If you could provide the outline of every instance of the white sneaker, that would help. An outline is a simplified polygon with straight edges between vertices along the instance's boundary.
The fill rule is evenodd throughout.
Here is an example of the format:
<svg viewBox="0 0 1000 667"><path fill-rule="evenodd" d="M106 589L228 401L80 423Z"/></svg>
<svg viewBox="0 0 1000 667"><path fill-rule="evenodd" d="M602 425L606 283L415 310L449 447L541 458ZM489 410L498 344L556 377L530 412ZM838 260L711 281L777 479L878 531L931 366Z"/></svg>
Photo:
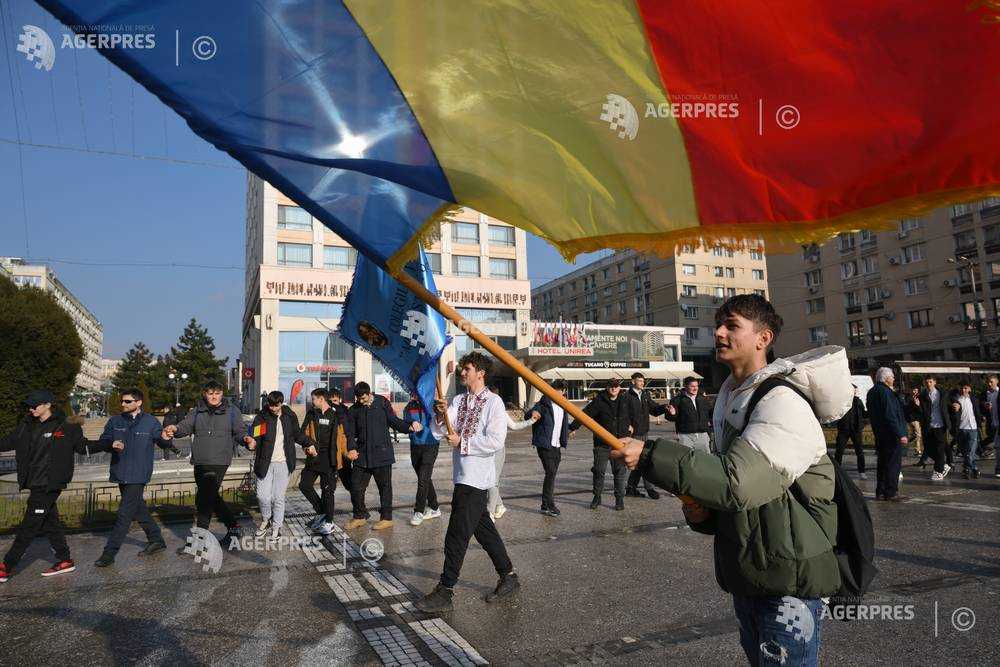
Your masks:
<svg viewBox="0 0 1000 667"><path fill-rule="evenodd" d="M506 513L507 509L503 504L499 504L495 510L493 517L494 519L498 519L502 517Z"/></svg>
<svg viewBox="0 0 1000 667"><path fill-rule="evenodd" d="M942 473L937 472L933 472L930 478L931 481L943 481L945 477L946 476Z"/></svg>
<svg viewBox="0 0 1000 667"><path fill-rule="evenodd" d="M942 474L942 478L946 477L950 472L953 469L951 465L945 464Z"/></svg>
<svg viewBox="0 0 1000 667"><path fill-rule="evenodd" d="M414 512L410 521L410 525L417 526L421 525L424 519L424 514L420 512Z"/></svg>
<svg viewBox="0 0 1000 667"><path fill-rule="evenodd" d="M863 480L867 480L868 478L867 474L863 472L859 473L859 479Z"/></svg>
<svg viewBox="0 0 1000 667"><path fill-rule="evenodd" d="M264 519L261 523L255 532L255 537L264 537L272 527L271 519Z"/></svg>
<svg viewBox="0 0 1000 667"><path fill-rule="evenodd" d="M275 539L279 538L281 534L281 526L277 525L273 527L271 536L274 540Z"/></svg>
<svg viewBox="0 0 1000 667"><path fill-rule="evenodd" d="M903 480L903 474L901 471L898 478L899 482L902 482Z"/></svg>
<svg viewBox="0 0 1000 667"><path fill-rule="evenodd" d="M317 514L308 524L309 529L314 530L327 521L324 514Z"/></svg>
<svg viewBox="0 0 1000 667"><path fill-rule="evenodd" d="M427 509L423 515L423 519L426 520L441 517L441 511L438 509Z"/></svg>
<svg viewBox="0 0 1000 667"><path fill-rule="evenodd" d="M325 521L315 528L315 532L321 535L328 535L332 533L334 528L333 522L327 522Z"/></svg>

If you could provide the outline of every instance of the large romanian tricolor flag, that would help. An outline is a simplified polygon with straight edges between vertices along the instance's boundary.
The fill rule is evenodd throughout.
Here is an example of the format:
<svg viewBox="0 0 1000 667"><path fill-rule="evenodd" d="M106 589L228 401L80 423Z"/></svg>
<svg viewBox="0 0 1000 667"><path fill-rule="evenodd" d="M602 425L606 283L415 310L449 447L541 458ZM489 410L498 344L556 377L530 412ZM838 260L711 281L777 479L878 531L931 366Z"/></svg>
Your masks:
<svg viewBox="0 0 1000 667"><path fill-rule="evenodd" d="M183 116L194 131L276 186L377 263L397 270L454 205L468 206L540 235L569 255L600 248L629 247L671 253L676 243L701 238L756 239L773 244L819 240L838 230L876 226L950 202L965 201L1000 192L1000 9L994 0L333 0L196 2L188 0L38 0L78 33L101 33L123 26L145 26L155 33L155 48L104 48L103 53Z"/></svg>

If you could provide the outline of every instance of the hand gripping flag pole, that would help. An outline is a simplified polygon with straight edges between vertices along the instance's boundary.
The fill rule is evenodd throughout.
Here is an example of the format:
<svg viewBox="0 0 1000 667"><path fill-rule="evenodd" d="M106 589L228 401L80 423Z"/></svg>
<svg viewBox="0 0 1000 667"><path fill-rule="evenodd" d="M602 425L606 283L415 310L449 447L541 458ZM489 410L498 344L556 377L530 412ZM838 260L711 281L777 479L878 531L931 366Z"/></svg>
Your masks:
<svg viewBox="0 0 1000 667"><path fill-rule="evenodd" d="M446 428L449 436L453 434L454 432L448 413L446 396L442 388L440 366L436 371L436 390L437 398L445 402L445 409L443 415ZM434 306L434 304L428 302L428 305Z"/></svg>

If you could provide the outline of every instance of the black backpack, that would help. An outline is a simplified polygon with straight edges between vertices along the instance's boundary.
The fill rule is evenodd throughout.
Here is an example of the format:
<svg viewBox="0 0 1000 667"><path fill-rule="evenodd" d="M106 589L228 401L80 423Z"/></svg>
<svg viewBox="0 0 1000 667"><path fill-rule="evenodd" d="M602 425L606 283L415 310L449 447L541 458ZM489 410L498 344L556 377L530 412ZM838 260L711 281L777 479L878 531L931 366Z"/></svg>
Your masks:
<svg viewBox="0 0 1000 667"><path fill-rule="evenodd" d="M838 511L838 525L834 552L838 562L842 581L840 590L830 599L828 606L833 617L848 620L857 616L846 612L848 607L857 606L878 572L874 564L875 539L873 525L867 503L860 489L835 461L830 460L834 467L834 501ZM799 389L780 376L770 376L756 387L747 405L743 427L745 429L752 413L759 401L772 389L782 386L792 389L812 407L812 403ZM791 485L790 490L798 502L808 509L811 500L796 481Z"/></svg>

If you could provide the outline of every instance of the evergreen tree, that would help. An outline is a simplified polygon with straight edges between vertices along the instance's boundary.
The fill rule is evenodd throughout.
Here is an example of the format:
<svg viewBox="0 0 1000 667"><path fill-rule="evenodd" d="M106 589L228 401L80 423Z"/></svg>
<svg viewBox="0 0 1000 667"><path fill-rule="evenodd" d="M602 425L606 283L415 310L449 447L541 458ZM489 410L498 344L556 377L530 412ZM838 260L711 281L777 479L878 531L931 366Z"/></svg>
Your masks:
<svg viewBox="0 0 1000 667"><path fill-rule="evenodd" d="M212 380L225 384L225 369L229 358L218 358L214 357L215 347L214 339L208 334L208 330L200 325L192 318L181 335L176 346L171 348L169 355L163 360L167 367L177 373L187 373L188 379L180 386L181 404L186 407L192 406L200 395L203 384Z"/></svg>
<svg viewBox="0 0 1000 667"><path fill-rule="evenodd" d="M0 435L8 434L25 413L22 403L30 390L47 388L55 394L57 407L65 406L80 369L84 351L81 340L71 317L60 306L52 295L34 287L18 287L8 280L0 277L0 389Z"/></svg>
<svg viewBox="0 0 1000 667"><path fill-rule="evenodd" d="M146 383L152 370L153 355L141 340L134 344L122 360L112 380L112 386L119 393L131 387L139 388L140 384Z"/></svg>

